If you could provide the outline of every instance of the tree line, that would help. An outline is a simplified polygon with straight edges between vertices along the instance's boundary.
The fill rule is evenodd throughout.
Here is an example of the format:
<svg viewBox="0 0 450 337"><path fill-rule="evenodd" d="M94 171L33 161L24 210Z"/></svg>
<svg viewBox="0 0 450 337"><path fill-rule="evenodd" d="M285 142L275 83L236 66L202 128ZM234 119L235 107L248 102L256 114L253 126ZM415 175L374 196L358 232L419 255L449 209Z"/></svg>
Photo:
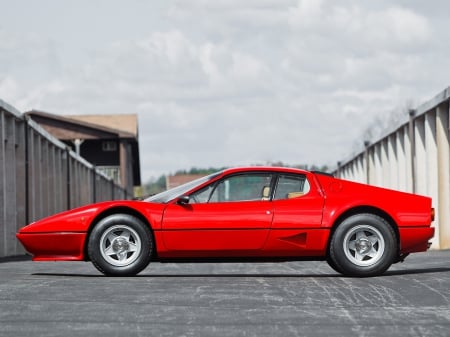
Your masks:
<svg viewBox="0 0 450 337"><path fill-rule="evenodd" d="M166 190L166 180L168 175L208 175L225 169L228 167L215 168L217 167L203 168L193 167L187 170L183 169L178 170L173 174L164 174L145 183L144 188L144 195L148 195L147 196L156 194ZM250 166L269 166L290 167L302 169L310 171L319 171L328 172L329 168L325 165L320 166L314 165L301 164L297 165L289 165L280 161L276 162L272 162L264 164L255 164Z"/></svg>

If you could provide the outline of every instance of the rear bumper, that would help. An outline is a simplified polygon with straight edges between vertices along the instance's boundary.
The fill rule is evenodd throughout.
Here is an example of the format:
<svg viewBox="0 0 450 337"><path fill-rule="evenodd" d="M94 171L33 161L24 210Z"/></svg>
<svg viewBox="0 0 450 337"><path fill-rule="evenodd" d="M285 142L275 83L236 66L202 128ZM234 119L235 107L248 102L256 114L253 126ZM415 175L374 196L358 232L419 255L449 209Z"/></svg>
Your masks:
<svg viewBox="0 0 450 337"><path fill-rule="evenodd" d="M434 235L435 230L434 227L425 226L421 227L403 227L399 228L400 240L400 253L403 254L418 252L422 252L428 250L430 246L429 241Z"/></svg>

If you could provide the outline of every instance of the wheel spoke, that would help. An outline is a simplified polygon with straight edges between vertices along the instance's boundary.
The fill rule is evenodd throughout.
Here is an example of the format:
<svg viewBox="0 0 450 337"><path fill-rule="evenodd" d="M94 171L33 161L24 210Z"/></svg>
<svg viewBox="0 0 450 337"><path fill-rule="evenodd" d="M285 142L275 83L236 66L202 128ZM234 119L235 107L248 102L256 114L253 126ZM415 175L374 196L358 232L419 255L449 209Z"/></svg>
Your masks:
<svg viewBox="0 0 450 337"><path fill-rule="evenodd" d="M356 249L355 251L355 259L358 261L363 261L364 257L364 255L361 255Z"/></svg>
<svg viewBox="0 0 450 337"><path fill-rule="evenodd" d="M367 257L368 256L372 258L375 258L378 254L379 252L372 247L372 249L367 253Z"/></svg>
<svg viewBox="0 0 450 337"><path fill-rule="evenodd" d="M367 239L367 236L363 230L361 230L357 232L356 235L356 240Z"/></svg>
<svg viewBox="0 0 450 337"><path fill-rule="evenodd" d="M126 230L124 230L121 235L121 237L122 237L128 241L128 242L130 241L130 237L131 235L130 231Z"/></svg>
<svg viewBox="0 0 450 337"><path fill-rule="evenodd" d="M125 252L121 252L117 254L118 260L121 262L125 261L127 258L127 251L123 251Z"/></svg>
<svg viewBox="0 0 450 337"><path fill-rule="evenodd" d="M129 247L128 252L136 252L138 249L137 245L135 243L131 242L129 242Z"/></svg>
<svg viewBox="0 0 450 337"><path fill-rule="evenodd" d="M379 239L376 235L371 235L366 238L371 242L372 246L373 246L378 243Z"/></svg>
<svg viewBox="0 0 450 337"><path fill-rule="evenodd" d="M116 254L113 249L111 244L110 246L105 249L104 251L105 255L110 256L116 255Z"/></svg>
<svg viewBox="0 0 450 337"><path fill-rule="evenodd" d="M357 241L353 240L349 242L348 246L349 250L354 251L356 251L356 242Z"/></svg>
<svg viewBox="0 0 450 337"><path fill-rule="evenodd" d="M109 233L106 237L107 241L108 239L111 244L115 238L116 239L118 237L120 237L114 233L116 232L113 232Z"/></svg>

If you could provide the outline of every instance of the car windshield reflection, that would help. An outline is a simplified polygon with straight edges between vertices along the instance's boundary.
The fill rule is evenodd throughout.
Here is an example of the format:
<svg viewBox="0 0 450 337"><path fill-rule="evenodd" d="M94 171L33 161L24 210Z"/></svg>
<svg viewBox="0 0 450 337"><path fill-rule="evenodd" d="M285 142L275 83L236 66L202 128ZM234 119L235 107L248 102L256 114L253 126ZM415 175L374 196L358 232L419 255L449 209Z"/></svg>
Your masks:
<svg viewBox="0 0 450 337"><path fill-rule="evenodd" d="M222 174L222 171L211 174L192 181L176 187L163 192L156 194L144 200L148 202L161 203L166 203L194 189L199 186L203 185L206 182L211 180L221 174Z"/></svg>

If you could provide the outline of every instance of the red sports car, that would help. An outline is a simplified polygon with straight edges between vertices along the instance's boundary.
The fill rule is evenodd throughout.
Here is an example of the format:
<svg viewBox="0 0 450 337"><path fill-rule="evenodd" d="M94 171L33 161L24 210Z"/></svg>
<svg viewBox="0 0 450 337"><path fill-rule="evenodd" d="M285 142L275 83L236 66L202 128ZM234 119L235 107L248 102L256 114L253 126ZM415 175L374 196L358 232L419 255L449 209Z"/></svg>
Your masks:
<svg viewBox="0 0 450 337"><path fill-rule="evenodd" d="M71 210L40 220L20 229L17 236L35 261L50 261L58 260L91 261L99 271L107 275L120 276L134 275L142 271L152 261L217 261L289 261L307 259L326 260L333 269L345 275L362 277L380 275L394 263L401 261L410 253L426 251L434 234L431 224L435 216L430 198L337 179L327 174L289 168L250 167L227 169L153 196L143 201L114 201L98 203Z"/></svg>

